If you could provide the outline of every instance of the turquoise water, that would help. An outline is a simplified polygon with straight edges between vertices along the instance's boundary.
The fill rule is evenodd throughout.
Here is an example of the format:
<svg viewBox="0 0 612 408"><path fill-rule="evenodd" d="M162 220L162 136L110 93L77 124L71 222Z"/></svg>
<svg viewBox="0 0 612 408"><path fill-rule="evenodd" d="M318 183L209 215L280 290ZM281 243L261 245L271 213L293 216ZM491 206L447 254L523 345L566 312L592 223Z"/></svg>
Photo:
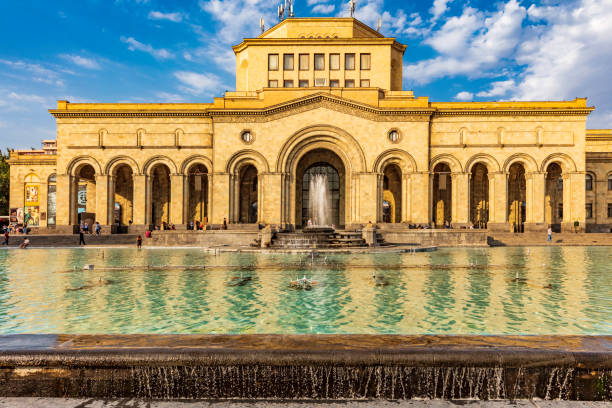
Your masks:
<svg viewBox="0 0 612 408"><path fill-rule="evenodd" d="M0 333L353 333L530 334L612 334L612 247L535 247L528 248L444 249L432 253L335 255L316 257L312 266L310 256L241 253L208 254L198 249L174 248L155 249L113 248L18 249L0 250ZM315 281L309 290L290 288L290 282L304 276ZM85 264L94 264L94 270L82 270Z"/></svg>

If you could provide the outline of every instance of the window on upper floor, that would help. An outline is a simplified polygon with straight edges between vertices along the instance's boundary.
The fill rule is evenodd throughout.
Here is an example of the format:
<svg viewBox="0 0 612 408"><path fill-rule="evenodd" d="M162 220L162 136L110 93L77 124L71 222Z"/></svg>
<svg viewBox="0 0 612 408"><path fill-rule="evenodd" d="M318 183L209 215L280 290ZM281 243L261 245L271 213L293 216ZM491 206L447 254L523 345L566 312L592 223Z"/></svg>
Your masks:
<svg viewBox="0 0 612 408"><path fill-rule="evenodd" d="M612 190L612 175L610 176L608 176L608 190Z"/></svg>
<svg viewBox="0 0 612 408"><path fill-rule="evenodd" d="M269 54L268 57L268 69L272 71L274 71L278 70L278 58L279 58L278 54Z"/></svg>
<svg viewBox="0 0 612 408"><path fill-rule="evenodd" d="M309 86L309 81L307 80L299 80L299 87L302 88L308 88Z"/></svg>
<svg viewBox="0 0 612 408"><path fill-rule="evenodd" d="M278 87L278 80L269 80L268 83L268 87L270 88L274 88Z"/></svg>
<svg viewBox="0 0 612 408"><path fill-rule="evenodd" d="M330 87L336 88L340 86L339 81L340 80L330 80Z"/></svg>
<svg viewBox="0 0 612 408"><path fill-rule="evenodd" d="M299 54L299 70L309 70L309 54Z"/></svg>
<svg viewBox="0 0 612 408"><path fill-rule="evenodd" d="M326 79L324 78L315 78L315 87L322 87L326 86Z"/></svg>
<svg viewBox="0 0 612 408"><path fill-rule="evenodd" d="M330 54L330 58L329 65L330 70L339 70L340 68L340 54Z"/></svg>
<svg viewBox="0 0 612 408"><path fill-rule="evenodd" d="M286 70L290 71L294 69L294 55L292 54L284 54L283 63L283 69Z"/></svg>
<svg viewBox="0 0 612 408"><path fill-rule="evenodd" d="M612 203L608 203L607 208L607 214L608 218L612 218Z"/></svg>
<svg viewBox="0 0 612 408"><path fill-rule="evenodd" d="M360 82L360 86L363 87L370 87L370 80L368 79L362 79Z"/></svg>
<svg viewBox="0 0 612 408"><path fill-rule="evenodd" d="M353 53L348 53L346 54L345 55L345 70L354 70L355 68L355 54Z"/></svg>
<svg viewBox="0 0 612 408"><path fill-rule="evenodd" d="M292 88L294 87L294 83L293 80L284 80L284 88Z"/></svg>
<svg viewBox="0 0 612 408"><path fill-rule="evenodd" d="M353 80L345 80L345 87L348 88L354 88L355 86L355 81Z"/></svg>
<svg viewBox="0 0 612 408"><path fill-rule="evenodd" d="M371 57L369 53L367 54L360 54L360 69L363 70L370 70Z"/></svg>
<svg viewBox="0 0 612 408"><path fill-rule="evenodd" d="M317 70L325 70L324 54L314 54L314 69Z"/></svg>
<svg viewBox="0 0 612 408"><path fill-rule="evenodd" d="M588 174L586 174L585 179L585 187L586 191L592 191L593 189L593 179L592 175Z"/></svg>

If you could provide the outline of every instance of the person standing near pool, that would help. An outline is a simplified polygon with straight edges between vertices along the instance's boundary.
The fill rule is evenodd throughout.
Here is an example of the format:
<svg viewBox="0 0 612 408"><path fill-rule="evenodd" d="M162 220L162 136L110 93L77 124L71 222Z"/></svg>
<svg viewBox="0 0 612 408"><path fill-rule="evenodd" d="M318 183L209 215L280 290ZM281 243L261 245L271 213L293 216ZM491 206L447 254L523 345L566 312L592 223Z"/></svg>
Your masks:
<svg viewBox="0 0 612 408"><path fill-rule="evenodd" d="M84 231L85 230L81 229L79 231L79 246L82 245L86 245L86 244L84 240Z"/></svg>
<svg viewBox="0 0 612 408"><path fill-rule="evenodd" d="M3 245L9 246L9 230L7 227L4 232L4 240Z"/></svg>
<svg viewBox="0 0 612 408"><path fill-rule="evenodd" d="M138 235L137 240L137 248L139 248L139 250L142 246L142 239L141 235Z"/></svg>
<svg viewBox="0 0 612 408"><path fill-rule="evenodd" d="M552 244L552 229L550 225L549 224L547 231L548 236L547 237L547 242L551 242Z"/></svg>

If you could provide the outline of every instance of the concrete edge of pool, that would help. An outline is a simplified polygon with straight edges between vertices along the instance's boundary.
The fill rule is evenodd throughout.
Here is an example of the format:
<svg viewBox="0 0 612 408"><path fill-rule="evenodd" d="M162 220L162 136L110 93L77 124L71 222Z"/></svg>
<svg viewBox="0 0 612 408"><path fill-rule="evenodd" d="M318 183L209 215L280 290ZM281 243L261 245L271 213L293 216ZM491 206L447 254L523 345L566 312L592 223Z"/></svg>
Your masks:
<svg viewBox="0 0 612 408"><path fill-rule="evenodd" d="M42 335L0 335L0 396L183 399L271 399L332 400L432 398L455 399L515 399L530 398L584 400L612 400L612 336L508 336L418 335Z"/></svg>

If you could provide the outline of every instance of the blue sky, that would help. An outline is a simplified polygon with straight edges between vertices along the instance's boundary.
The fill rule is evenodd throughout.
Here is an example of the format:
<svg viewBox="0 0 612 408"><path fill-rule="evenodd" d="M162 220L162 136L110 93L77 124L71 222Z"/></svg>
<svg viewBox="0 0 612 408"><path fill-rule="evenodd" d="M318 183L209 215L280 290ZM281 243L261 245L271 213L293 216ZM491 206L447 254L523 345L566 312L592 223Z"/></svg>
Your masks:
<svg viewBox="0 0 612 408"><path fill-rule="evenodd" d="M0 139L0 148L38 148L42 139L55 138L55 122L47 112L60 98L76 102L205 102L235 87L233 45L259 34L259 18L263 17L268 28L276 22L276 2L255 0L199 0L186 1L134 0L76 0L32 1L4 2L0 23ZM612 128L612 0L504 0L500 1L422 0L417 1L357 0L356 17L373 27L382 18L382 33L408 45L404 58L404 87L433 101L480 100L553 100L589 97L589 104L598 107L587 122L590 128ZM296 0L295 16L348 16L348 1L324 0Z"/></svg>

